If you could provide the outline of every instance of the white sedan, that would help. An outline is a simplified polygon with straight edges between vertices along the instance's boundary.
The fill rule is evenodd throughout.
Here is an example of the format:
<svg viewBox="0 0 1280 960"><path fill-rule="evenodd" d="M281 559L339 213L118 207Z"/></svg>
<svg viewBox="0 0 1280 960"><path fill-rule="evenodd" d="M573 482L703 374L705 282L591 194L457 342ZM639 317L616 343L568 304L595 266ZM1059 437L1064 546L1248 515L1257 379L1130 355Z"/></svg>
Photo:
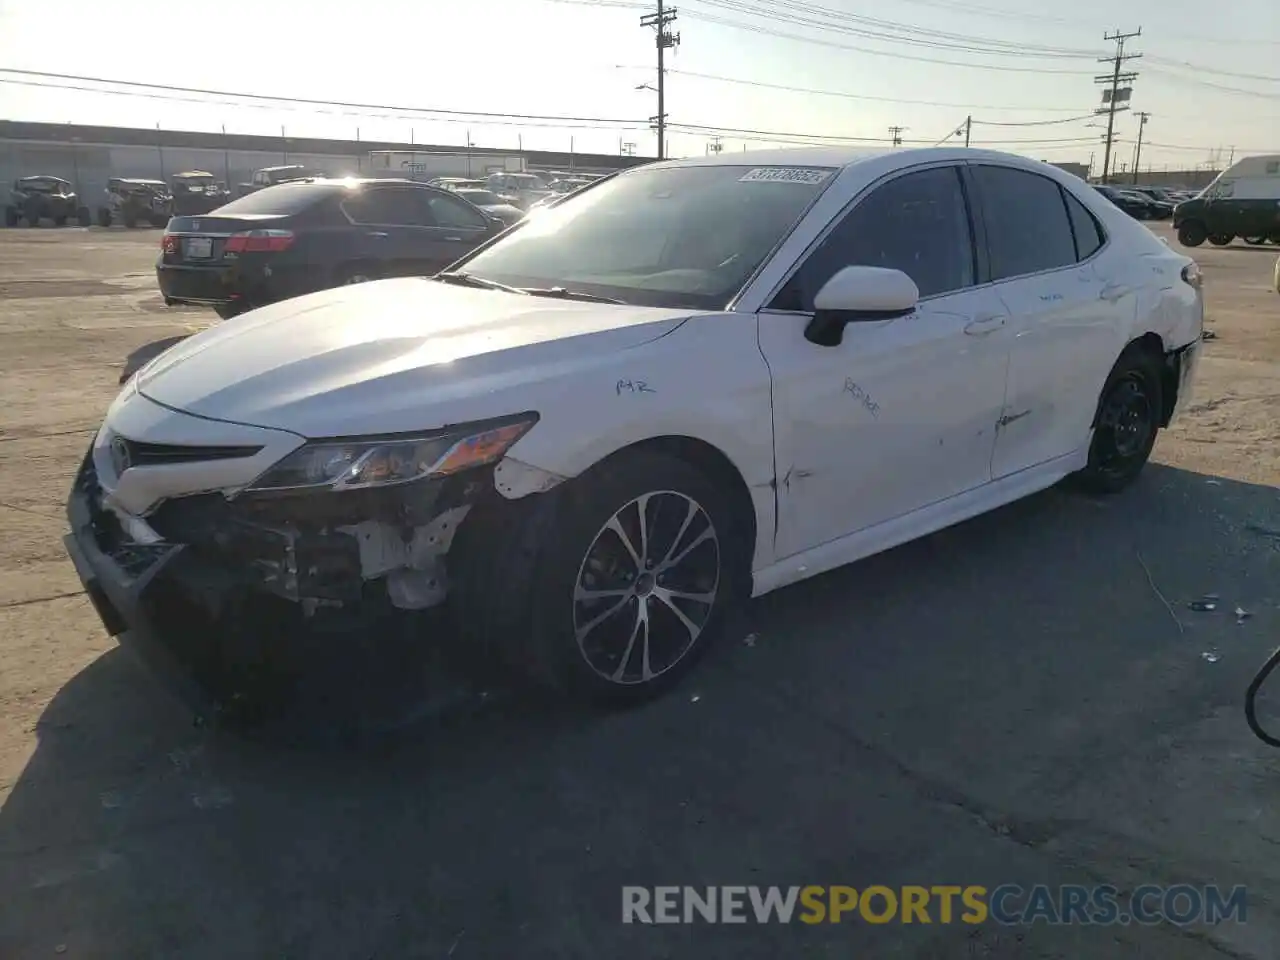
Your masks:
<svg viewBox="0 0 1280 960"><path fill-rule="evenodd" d="M657 162L604 179L472 253L439 277L394 279L320 292L255 310L178 344L136 373L109 409L71 493L67 546L107 628L208 693L215 664L282 653L289 628L332 617L368 624L376 614L446 605L464 637L540 681L589 699L652 697L688 671L722 628L733 605L999 507L1074 475L1086 489L1110 494L1131 484L1188 393L1202 338L1203 304L1199 269L1080 181L1049 165L997 152L945 148L867 154L811 149Z"/></svg>

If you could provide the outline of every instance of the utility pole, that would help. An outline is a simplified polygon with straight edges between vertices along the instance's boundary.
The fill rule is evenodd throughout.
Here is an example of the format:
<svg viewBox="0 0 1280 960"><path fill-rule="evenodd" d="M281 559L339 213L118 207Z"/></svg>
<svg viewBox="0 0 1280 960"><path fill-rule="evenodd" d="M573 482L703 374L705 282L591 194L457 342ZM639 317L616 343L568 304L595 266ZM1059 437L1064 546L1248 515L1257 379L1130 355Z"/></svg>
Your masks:
<svg viewBox="0 0 1280 960"><path fill-rule="evenodd" d="M1114 126L1116 113L1120 110L1119 104L1131 100L1132 86L1121 87L1121 83L1130 84L1139 76L1134 72L1122 72L1122 66L1127 61L1140 58L1142 54L1124 54L1126 40L1141 36L1141 28L1134 32L1121 34L1118 30L1109 34L1104 34L1104 39L1116 42L1116 52L1113 57L1099 59L1099 63L1111 63L1113 68L1111 74L1095 77L1095 83L1110 85L1103 93L1103 107L1096 109L1095 114L1107 113L1108 119L1105 140L1104 164L1102 174L1102 183L1108 183L1111 155L1115 137Z"/></svg>
<svg viewBox="0 0 1280 960"><path fill-rule="evenodd" d="M968 148L970 144L972 121L971 115L966 118L965 127L965 147Z"/></svg>
<svg viewBox="0 0 1280 960"><path fill-rule="evenodd" d="M892 126L888 128L891 135L891 141L893 146L896 147L901 146L902 142L901 134L906 131L907 128L900 126Z"/></svg>
<svg viewBox="0 0 1280 960"><path fill-rule="evenodd" d="M651 125L656 129L658 144L658 160L664 159L666 155L665 69L665 50L669 48L674 49L680 42L680 35L671 33L666 28L678 18L676 8L664 9L664 0L657 0L657 13L644 15L640 19L640 25L644 28L653 27L656 32L657 64L657 89L658 111L655 117L650 118Z"/></svg>
<svg viewBox="0 0 1280 960"><path fill-rule="evenodd" d="M1137 115L1139 119L1138 133L1133 163L1133 172L1132 183L1136 185L1138 181L1140 159L1141 153L1144 129L1151 116L1149 112L1139 112Z"/></svg>

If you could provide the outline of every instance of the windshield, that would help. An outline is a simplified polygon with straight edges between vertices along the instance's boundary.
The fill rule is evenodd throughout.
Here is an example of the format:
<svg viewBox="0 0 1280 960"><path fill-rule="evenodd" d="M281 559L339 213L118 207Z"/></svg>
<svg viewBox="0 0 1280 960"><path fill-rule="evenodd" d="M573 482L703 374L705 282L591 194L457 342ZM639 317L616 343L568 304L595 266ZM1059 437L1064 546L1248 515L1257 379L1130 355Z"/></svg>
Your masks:
<svg viewBox="0 0 1280 960"><path fill-rule="evenodd" d="M518 231L460 265L465 273L515 287L561 287L643 305L721 310L833 179L833 169L698 165L633 171L619 176L539 214Z"/></svg>
<svg viewBox="0 0 1280 960"><path fill-rule="evenodd" d="M466 189L461 189L454 191L460 196L472 203L479 206L490 205L499 205L504 202L498 196L491 192L486 190Z"/></svg>
<svg viewBox="0 0 1280 960"><path fill-rule="evenodd" d="M271 214L282 215L293 215L304 211L323 198L336 192L332 187L309 183L285 183L268 187L234 200L218 209L219 216Z"/></svg>

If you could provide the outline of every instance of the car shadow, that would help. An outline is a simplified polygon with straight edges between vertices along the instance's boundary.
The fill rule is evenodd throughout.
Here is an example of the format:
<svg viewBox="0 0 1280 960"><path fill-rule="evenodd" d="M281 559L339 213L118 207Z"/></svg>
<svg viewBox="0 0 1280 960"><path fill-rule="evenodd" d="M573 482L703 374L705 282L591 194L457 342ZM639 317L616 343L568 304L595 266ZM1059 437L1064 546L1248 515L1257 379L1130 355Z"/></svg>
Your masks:
<svg viewBox="0 0 1280 960"><path fill-rule="evenodd" d="M185 334L163 338L147 343L128 354L124 362L119 378L119 382L122 386L138 370L153 359L173 346L187 338L191 334Z"/></svg>
<svg viewBox="0 0 1280 960"><path fill-rule="evenodd" d="M1073 816L1066 799L1146 756L1190 718L1236 702L1278 619L1261 602L1280 577L1280 503L1275 489L1153 465L1131 492L1101 501L1055 489L903 547L769 595L683 685L659 702L626 711L587 711L521 697L496 697L482 709L443 715L357 750L291 749L203 730L119 649L102 656L62 687L38 720L35 749L0 811L0 956L228 956L591 957L836 955L912 956L928 938L943 938L937 956L962 955L976 930L912 926L623 926L618 915L623 884L966 883L938 877L1051 869L990 824L1000 809L1015 823ZM1209 591L1257 612L1246 628L1219 612L1191 612L1185 602ZM1125 810L1155 803L1155 794L1115 799ZM1211 668L1205 654L1234 644ZM1031 940L1067 935L1040 928Z"/></svg>

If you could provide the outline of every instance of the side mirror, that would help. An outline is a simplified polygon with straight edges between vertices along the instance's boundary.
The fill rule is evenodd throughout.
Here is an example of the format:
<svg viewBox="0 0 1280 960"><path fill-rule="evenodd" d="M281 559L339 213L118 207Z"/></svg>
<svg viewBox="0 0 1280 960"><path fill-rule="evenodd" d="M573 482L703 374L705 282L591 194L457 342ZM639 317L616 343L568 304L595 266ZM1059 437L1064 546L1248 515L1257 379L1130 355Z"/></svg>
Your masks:
<svg viewBox="0 0 1280 960"><path fill-rule="evenodd" d="M841 269L825 283L814 298L814 316L805 329L806 340L821 346L836 346L842 342L844 326L848 323L886 320L909 315L916 309L920 292L914 281L902 271L871 266L849 266Z"/></svg>

